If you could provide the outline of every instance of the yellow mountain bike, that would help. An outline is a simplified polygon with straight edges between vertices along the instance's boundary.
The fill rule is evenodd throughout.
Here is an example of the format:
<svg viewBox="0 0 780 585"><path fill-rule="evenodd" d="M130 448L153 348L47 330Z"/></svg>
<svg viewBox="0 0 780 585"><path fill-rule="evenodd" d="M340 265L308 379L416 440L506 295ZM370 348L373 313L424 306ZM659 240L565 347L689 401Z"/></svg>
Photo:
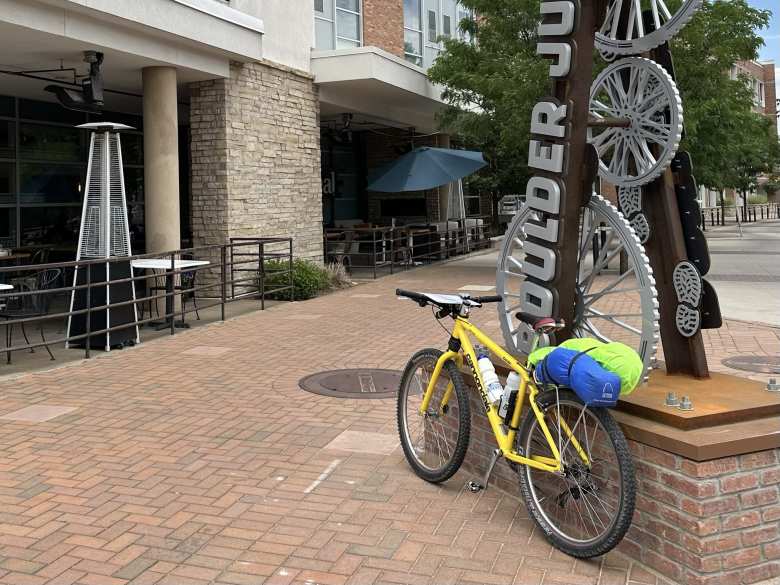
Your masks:
<svg viewBox="0 0 780 585"><path fill-rule="evenodd" d="M521 492L531 515L553 545L566 553L579 558L589 558L605 554L619 543L630 525L634 511L636 486L633 463L623 434L607 409L588 407L569 389L537 386L528 363L522 364L469 321L469 311L486 303L500 302L501 296L476 297L412 292L398 289L397 295L433 308L437 319L452 318L454 322L447 350L425 349L414 354L404 370L399 391L397 416L401 443L407 460L416 474L427 482L440 483L452 477L463 463L470 437L470 411L468 390L461 373L465 361L469 368L497 443L493 457L483 478L467 485L473 492L485 488L497 460L502 457L518 472ZM521 376L519 390L509 398L505 416L500 417L496 403L491 402L477 365L477 355L471 340L471 336ZM530 324L535 331L534 348L542 336L563 328L563 323L519 313L518 318Z"/></svg>

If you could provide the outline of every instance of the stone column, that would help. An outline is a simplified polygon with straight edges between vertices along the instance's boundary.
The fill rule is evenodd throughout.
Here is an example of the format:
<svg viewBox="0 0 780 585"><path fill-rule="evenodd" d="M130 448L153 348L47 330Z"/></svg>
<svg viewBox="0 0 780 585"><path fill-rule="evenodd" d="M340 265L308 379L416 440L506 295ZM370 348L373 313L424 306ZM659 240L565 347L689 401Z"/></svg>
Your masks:
<svg viewBox="0 0 780 585"><path fill-rule="evenodd" d="M142 70L143 88L145 229L146 252L160 252L180 248L179 178L177 90L176 70L171 67L149 67Z"/></svg>

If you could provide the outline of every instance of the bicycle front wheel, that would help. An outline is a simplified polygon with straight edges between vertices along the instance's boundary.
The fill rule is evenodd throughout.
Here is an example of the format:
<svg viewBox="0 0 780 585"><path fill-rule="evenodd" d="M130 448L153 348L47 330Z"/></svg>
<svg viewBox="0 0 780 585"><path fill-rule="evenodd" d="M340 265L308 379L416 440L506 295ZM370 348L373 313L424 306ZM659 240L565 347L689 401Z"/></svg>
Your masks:
<svg viewBox="0 0 780 585"><path fill-rule="evenodd" d="M521 491L532 516L552 544L569 555L580 558L591 558L605 554L620 542L631 524L634 510L636 485L634 467L624 435L607 410L602 408L586 408L573 391L566 390L542 392L537 398L537 403L544 415L544 420L561 454L564 471L561 475L524 466L519 469ZM529 409L518 434L517 445L529 457L539 456L553 459L553 453L533 412ZM581 449L581 454L567 432L567 427Z"/></svg>
<svg viewBox="0 0 780 585"><path fill-rule="evenodd" d="M436 382L431 400L425 412L420 412L424 395L442 352L435 349L425 349L415 354L408 363L403 373L398 395L397 416L401 444L409 464L419 477L433 483L443 482L455 474L462 464L468 446L470 431L470 411L466 387L456 365L450 360L445 363ZM443 400L448 393L449 397L444 405Z"/></svg>

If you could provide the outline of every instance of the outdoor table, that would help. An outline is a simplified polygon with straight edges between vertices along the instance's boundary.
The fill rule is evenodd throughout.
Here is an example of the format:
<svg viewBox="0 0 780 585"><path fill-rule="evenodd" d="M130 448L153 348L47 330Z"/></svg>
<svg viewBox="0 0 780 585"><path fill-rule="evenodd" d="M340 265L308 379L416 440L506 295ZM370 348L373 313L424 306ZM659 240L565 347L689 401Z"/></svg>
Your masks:
<svg viewBox="0 0 780 585"><path fill-rule="evenodd" d="M172 267L176 270L206 266L210 264L210 261L200 260L189 260L177 259L173 260L164 258L149 258L147 259L137 259L130 262L133 268L149 270L161 270L170 271ZM165 307L166 319L161 322L151 322L150 325L158 325L157 330L161 330L173 326L179 328L189 328L189 325L183 321L174 321L173 309L174 273L168 272L166 275L166 296Z"/></svg>

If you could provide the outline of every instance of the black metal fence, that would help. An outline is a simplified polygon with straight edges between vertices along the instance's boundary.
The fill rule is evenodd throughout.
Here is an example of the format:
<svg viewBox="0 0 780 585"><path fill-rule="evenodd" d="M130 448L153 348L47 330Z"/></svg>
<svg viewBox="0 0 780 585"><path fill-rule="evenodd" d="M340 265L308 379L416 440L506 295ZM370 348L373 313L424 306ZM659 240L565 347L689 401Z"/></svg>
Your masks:
<svg viewBox="0 0 780 585"><path fill-rule="evenodd" d="M439 224L397 227L354 227L328 228L324 230L325 262L341 264L352 274L366 274L376 278L380 275L407 269L420 265L445 260L454 256L490 247L490 225L485 216L457 222L447 222L446 227Z"/></svg>
<svg viewBox="0 0 780 585"><path fill-rule="evenodd" d="M749 204L747 207L743 206L723 206L704 207L701 209L702 217L702 225L705 227L723 226L729 223L735 223L739 221L743 223L749 223L763 220L774 219L780 219L780 203L766 203L764 204Z"/></svg>
<svg viewBox="0 0 780 585"><path fill-rule="evenodd" d="M198 312L218 306L220 320L225 320L225 305L244 299L258 299L263 310L267 299L290 300L294 299L293 268L293 244L291 238L233 238L228 244L199 247L119 258L95 259L58 263L0 267L0 325L5 326L6 342L0 353L6 353L9 364L13 352L45 347L52 359L51 346L64 344L68 347L83 346L85 357L105 339L107 346L113 346L110 336L121 331L131 344L143 337L144 327L152 327L175 334L177 328L187 327L186 316L200 318ZM51 338L52 321L66 326L64 335ZM39 329L41 341L31 341L27 331ZM14 339L15 328L22 334L23 344Z"/></svg>

